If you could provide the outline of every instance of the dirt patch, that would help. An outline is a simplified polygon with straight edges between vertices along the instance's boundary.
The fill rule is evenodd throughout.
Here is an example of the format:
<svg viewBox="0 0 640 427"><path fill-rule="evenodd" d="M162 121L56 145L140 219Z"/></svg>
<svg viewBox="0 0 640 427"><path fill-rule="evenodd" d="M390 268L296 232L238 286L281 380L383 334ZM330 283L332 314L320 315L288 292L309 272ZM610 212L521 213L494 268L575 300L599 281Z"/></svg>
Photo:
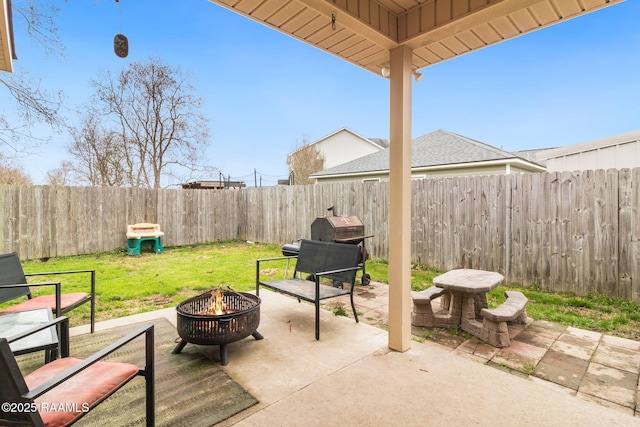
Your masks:
<svg viewBox="0 0 640 427"><path fill-rule="evenodd" d="M268 269L261 270L261 275L263 275L271 277L275 276L275 274L280 272L282 270L278 268L266 268Z"/></svg>

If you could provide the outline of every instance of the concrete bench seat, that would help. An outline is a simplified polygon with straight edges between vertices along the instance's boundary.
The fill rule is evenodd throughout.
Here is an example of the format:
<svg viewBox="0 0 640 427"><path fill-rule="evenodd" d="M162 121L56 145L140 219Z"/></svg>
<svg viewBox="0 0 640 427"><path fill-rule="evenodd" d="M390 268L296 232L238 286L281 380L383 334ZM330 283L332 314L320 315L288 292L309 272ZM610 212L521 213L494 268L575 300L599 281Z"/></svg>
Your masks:
<svg viewBox="0 0 640 427"><path fill-rule="evenodd" d="M498 307L492 309L484 308L480 311L483 318L483 328L488 329L488 340L489 344L497 347L508 347L510 344L507 322L522 323L526 323L527 318L526 311L526 306L529 300L521 292L513 291L505 291L506 301Z"/></svg>
<svg viewBox="0 0 640 427"><path fill-rule="evenodd" d="M412 298L413 302L412 321L412 325L417 326L426 326L430 327L434 325L434 315L431 301L437 298L443 296L447 298L449 294L447 290L433 285L427 289L416 293ZM442 308L448 308L448 298L444 305L447 306Z"/></svg>
<svg viewBox="0 0 640 427"><path fill-rule="evenodd" d="M438 287L434 285L427 289L416 293L413 297L413 302L420 301L430 301L436 298L441 296L445 293L445 289Z"/></svg>

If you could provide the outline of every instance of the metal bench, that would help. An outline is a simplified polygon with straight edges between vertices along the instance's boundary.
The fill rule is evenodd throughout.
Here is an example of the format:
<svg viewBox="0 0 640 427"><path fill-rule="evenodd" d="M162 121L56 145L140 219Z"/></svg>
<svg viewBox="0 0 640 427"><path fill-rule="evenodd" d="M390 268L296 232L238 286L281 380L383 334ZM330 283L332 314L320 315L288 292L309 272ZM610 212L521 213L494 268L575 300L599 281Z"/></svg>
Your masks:
<svg viewBox="0 0 640 427"><path fill-rule="evenodd" d="M356 322L359 321L355 307L353 296L356 272L363 269L359 264L361 253L360 246L354 245L321 241L301 240L298 255L294 256L260 259L256 262L256 295L259 295L259 288L262 286L284 294L296 297L298 301L302 300L313 303L315 307L315 332L316 340L319 340L320 311L320 301L326 299L349 294L351 305ZM266 262L296 258L296 266L292 278L280 280L264 281L260 279L261 265ZM321 284L322 277L331 280L334 285ZM344 283L349 283L349 290L335 285Z"/></svg>
<svg viewBox="0 0 640 427"><path fill-rule="evenodd" d="M513 291L505 291L506 301L498 307L492 309L484 308L480 311L483 318L483 328L488 329L488 336L487 340L489 344L498 347L508 347L510 344L507 322L526 323L527 318L526 311L526 306L529 300L521 292Z"/></svg>

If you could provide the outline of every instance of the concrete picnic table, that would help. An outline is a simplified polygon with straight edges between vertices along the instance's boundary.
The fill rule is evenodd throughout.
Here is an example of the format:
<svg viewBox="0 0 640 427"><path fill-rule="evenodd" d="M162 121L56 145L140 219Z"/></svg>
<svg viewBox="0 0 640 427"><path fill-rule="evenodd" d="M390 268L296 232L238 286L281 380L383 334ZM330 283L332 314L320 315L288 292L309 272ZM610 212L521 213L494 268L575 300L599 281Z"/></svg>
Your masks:
<svg viewBox="0 0 640 427"><path fill-rule="evenodd" d="M433 278L433 285L446 290L450 293L443 296L442 309L448 309L448 314L438 315L434 318L434 326L449 326L458 327L476 336L482 335L482 321L476 320L481 317L481 310L488 307L486 294L500 284L505 279L501 274L484 270L466 269L455 269Z"/></svg>

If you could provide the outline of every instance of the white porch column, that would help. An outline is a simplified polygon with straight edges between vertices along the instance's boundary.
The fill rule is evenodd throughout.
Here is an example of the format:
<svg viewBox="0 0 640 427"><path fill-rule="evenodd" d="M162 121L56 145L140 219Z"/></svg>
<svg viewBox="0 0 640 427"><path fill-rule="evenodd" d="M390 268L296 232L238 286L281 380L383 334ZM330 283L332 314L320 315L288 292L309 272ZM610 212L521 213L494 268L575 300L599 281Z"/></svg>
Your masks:
<svg viewBox="0 0 640 427"><path fill-rule="evenodd" d="M404 352L410 348L411 338L411 181L411 99L412 52L408 47L400 46L390 51L390 192L389 227L389 347L394 350Z"/></svg>

